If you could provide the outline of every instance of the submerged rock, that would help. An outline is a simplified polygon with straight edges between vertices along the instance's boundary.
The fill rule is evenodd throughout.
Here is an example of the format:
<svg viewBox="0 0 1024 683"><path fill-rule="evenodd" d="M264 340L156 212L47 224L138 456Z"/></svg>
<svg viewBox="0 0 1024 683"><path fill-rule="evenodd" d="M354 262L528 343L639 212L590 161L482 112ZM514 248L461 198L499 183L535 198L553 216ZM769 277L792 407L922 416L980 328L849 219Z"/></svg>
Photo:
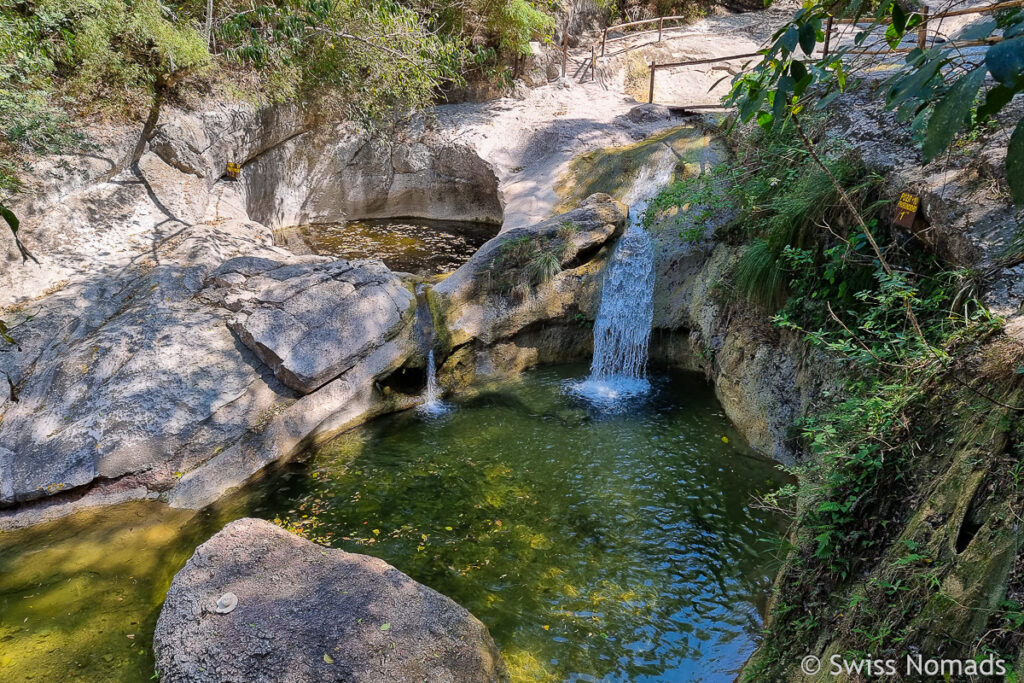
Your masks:
<svg viewBox="0 0 1024 683"><path fill-rule="evenodd" d="M416 581L379 559L318 546L263 520L244 519L233 522L199 548L173 581L157 624L154 647L161 682L188 683L231 681L273 682L328 681L387 681L476 682L508 680L505 665L484 624L455 602ZM228 614L217 614L217 597L228 590L237 596L237 607Z"/></svg>

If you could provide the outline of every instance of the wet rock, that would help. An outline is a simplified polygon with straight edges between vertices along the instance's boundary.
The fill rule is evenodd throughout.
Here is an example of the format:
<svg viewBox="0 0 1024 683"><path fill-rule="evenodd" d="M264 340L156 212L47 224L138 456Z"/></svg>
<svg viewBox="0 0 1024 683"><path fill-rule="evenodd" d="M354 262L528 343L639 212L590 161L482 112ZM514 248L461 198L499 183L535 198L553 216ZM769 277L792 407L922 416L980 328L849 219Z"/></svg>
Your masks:
<svg viewBox="0 0 1024 683"><path fill-rule="evenodd" d="M600 269L590 262L601 247L625 228L628 209L608 195L596 194L587 199L579 208L529 227L506 231L488 242L464 265L431 291L438 311L443 312L446 341L451 348L473 339L489 344L512 337L529 326L539 322L555 323L581 307L593 308ZM528 297L518 298L497 295L488 285L492 279L489 271L509 243L525 238L543 243L559 241L566 233L569 244L557 252L563 270L552 281L534 289Z"/></svg>
<svg viewBox="0 0 1024 683"><path fill-rule="evenodd" d="M656 104L649 103L642 104L630 110L627 115L630 121L640 124L665 120L671 118L672 115L667 106Z"/></svg>
<svg viewBox="0 0 1024 683"><path fill-rule="evenodd" d="M228 681L281 682L340 681L479 682L508 680L504 663L485 626L465 609L379 559L321 547L261 520L244 519L233 522L199 548L173 581L158 621L154 641L157 668L164 683L198 683ZM237 596L237 607L228 614L217 614L217 598L227 591Z"/></svg>

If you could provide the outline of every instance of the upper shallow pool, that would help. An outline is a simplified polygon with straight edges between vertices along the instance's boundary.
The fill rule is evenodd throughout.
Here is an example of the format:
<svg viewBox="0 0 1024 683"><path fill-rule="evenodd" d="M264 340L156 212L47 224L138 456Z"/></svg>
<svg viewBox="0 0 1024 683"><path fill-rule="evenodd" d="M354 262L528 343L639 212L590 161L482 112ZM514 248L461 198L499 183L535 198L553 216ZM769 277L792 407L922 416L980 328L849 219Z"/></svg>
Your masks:
<svg viewBox="0 0 1024 683"><path fill-rule="evenodd" d="M379 259L392 270L426 276L453 271L463 264L488 240L498 234L499 226L477 223L415 219L376 219L329 224L313 224L275 231L275 242L297 253L311 253L345 259Z"/></svg>
<svg viewBox="0 0 1024 683"><path fill-rule="evenodd" d="M284 468L217 509L196 516L150 504L129 505L0 536L0 680L55 679L144 681L152 675L151 633L168 581L196 546L229 520L247 514L276 520L313 540L382 558L467 607L489 626L517 681L730 680L752 651L774 572L781 520L751 505L755 496L771 491L785 480L772 463L751 453L723 415L710 390L698 375L676 374L655 378L652 397L625 413L602 415L566 391L567 382L585 375L583 366L540 370L457 403L453 411L433 419L411 412L388 417L341 436L304 463Z"/></svg>

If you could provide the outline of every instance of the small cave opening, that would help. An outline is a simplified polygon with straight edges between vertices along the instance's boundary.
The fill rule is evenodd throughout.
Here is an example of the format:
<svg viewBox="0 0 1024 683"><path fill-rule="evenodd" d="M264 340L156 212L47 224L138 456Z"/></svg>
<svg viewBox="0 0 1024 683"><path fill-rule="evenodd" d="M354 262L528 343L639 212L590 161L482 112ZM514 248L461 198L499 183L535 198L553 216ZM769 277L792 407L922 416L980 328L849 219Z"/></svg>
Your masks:
<svg viewBox="0 0 1024 683"><path fill-rule="evenodd" d="M386 377L379 379L377 383L380 389L408 396L415 396L424 392L427 382L427 372L425 367L402 366Z"/></svg>

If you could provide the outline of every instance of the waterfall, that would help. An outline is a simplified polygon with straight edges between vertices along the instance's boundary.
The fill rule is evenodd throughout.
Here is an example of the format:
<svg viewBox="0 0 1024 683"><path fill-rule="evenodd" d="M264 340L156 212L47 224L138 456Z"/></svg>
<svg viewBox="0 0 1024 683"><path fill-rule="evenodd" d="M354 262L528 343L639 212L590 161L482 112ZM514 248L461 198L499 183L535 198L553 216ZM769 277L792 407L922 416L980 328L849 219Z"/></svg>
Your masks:
<svg viewBox="0 0 1024 683"><path fill-rule="evenodd" d="M653 313L653 289L654 285L653 250L650 238L634 218L615 249L603 284L600 307L594 328L594 351L590 377L592 381L609 383L626 390L642 390L647 387L646 368Z"/></svg>
<svg viewBox="0 0 1024 683"><path fill-rule="evenodd" d="M448 412L449 406L441 400L441 391L436 376L436 367L434 351L430 350L427 357L427 382L423 397L424 401L418 409L421 413L429 415L440 415Z"/></svg>
<svg viewBox="0 0 1024 683"><path fill-rule="evenodd" d="M430 350L428 354L427 363L427 382L424 396L426 405L436 403L440 400L440 391L436 377L436 367L434 351Z"/></svg>
<svg viewBox="0 0 1024 683"><path fill-rule="evenodd" d="M670 154L660 159L655 159L641 170L626 198L630 205L628 227L616 246L609 263L603 282L599 309L594 328L594 354L589 378L575 387L576 391L589 399L604 403L623 397L640 396L649 392L650 386L646 374L649 342L653 318L654 266L653 244L642 223L647 205L661 187L669 182L676 158Z"/></svg>

